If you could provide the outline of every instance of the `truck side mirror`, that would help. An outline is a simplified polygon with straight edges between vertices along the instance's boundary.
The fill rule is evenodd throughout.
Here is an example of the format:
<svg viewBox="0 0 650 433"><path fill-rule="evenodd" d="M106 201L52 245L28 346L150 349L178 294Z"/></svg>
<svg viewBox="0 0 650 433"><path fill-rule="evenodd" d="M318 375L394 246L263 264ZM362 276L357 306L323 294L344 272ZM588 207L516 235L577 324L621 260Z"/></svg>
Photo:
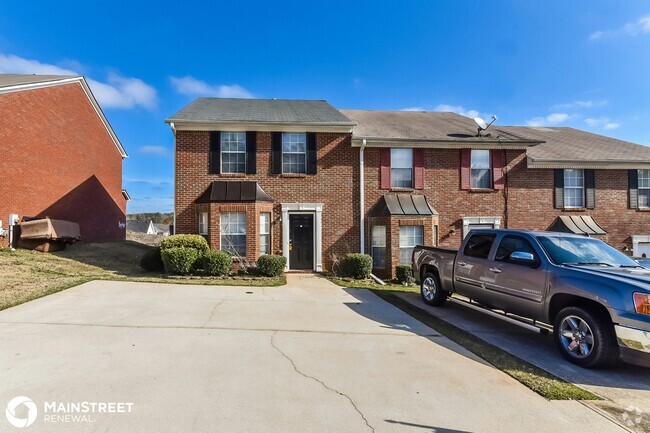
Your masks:
<svg viewBox="0 0 650 433"><path fill-rule="evenodd" d="M516 251L511 254L509 259L511 263L527 266L533 267L537 267L538 262L533 254L531 253L519 251Z"/></svg>

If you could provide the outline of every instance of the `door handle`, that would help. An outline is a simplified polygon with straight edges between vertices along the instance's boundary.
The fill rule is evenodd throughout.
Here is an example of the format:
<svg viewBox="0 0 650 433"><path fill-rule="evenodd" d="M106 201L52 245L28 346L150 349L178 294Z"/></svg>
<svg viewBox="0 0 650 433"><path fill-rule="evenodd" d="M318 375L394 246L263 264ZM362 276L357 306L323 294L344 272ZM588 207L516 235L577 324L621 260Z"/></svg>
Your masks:
<svg viewBox="0 0 650 433"><path fill-rule="evenodd" d="M501 269L497 268L490 268L489 270L494 273L501 273L502 271Z"/></svg>
<svg viewBox="0 0 650 433"><path fill-rule="evenodd" d="M461 262L457 262L458 265L463 267L468 265L467 264L466 262L459 261Z"/></svg>

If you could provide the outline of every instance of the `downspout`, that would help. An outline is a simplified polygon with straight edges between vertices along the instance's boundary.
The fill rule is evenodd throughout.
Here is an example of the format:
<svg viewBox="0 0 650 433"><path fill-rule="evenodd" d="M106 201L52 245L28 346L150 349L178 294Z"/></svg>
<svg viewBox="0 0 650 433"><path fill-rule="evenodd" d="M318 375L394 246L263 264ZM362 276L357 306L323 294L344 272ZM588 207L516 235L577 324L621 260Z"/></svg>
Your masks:
<svg viewBox="0 0 650 433"><path fill-rule="evenodd" d="M170 121L170 128L173 134L174 138L174 142L173 163L174 164L173 171L173 181L174 189L173 198L174 196L173 205L173 233L170 233L170 235L175 235L177 230L176 221L176 187L177 189L176 180L176 129L174 123Z"/></svg>
<svg viewBox="0 0 650 433"><path fill-rule="evenodd" d="M364 198L365 194L364 175L364 151L366 144L366 139L363 139L360 149L360 199L359 197L360 203L360 253L364 255L365 249L365 209Z"/></svg>
<svg viewBox="0 0 650 433"><path fill-rule="evenodd" d="M360 191L359 189L360 195L360 251L363 255L365 251L365 195L364 172L364 150L366 146L366 139L363 139L360 149ZM386 284L378 277L371 273L370 275L372 279L382 286Z"/></svg>

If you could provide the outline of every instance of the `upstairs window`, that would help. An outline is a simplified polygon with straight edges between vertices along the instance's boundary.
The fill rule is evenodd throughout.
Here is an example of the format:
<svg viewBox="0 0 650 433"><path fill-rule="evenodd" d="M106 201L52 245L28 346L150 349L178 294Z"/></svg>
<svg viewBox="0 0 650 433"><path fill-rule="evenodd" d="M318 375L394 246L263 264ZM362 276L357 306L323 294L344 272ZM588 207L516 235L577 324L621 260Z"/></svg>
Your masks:
<svg viewBox="0 0 650 433"><path fill-rule="evenodd" d="M471 160L470 164L471 174L471 189L492 189L492 176L491 163L490 150L479 150L473 149L471 152Z"/></svg>
<svg viewBox="0 0 650 433"><path fill-rule="evenodd" d="M282 133L282 173L297 174L306 174L307 170L306 164L307 142L306 133Z"/></svg>
<svg viewBox="0 0 650 433"><path fill-rule="evenodd" d="M650 208L650 170L646 169L641 169L643 170L638 170L638 208Z"/></svg>
<svg viewBox="0 0 650 433"><path fill-rule="evenodd" d="M246 173L246 132L221 132L221 173L229 174Z"/></svg>
<svg viewBox="0 0 650 433"><path fill-rule="evenodd" d="M233 256L238 257L246 257L246 213L232 212L228 212L226 213L221 213L220 221L221 241L221 250L227 252Z"/></svg>
<svg viewBox="0 0 650 433"><path fill-rule="evenodd" d="M413 188L413 149L392 148L390 156L390 172L391 188Z"/></svg>
<svg viewBox="0 0 650 433"><path fill-rule="evenodd" d="M585 207L584 180L584 170L580 169L564 169L564 208L581 208Z"/></svg>

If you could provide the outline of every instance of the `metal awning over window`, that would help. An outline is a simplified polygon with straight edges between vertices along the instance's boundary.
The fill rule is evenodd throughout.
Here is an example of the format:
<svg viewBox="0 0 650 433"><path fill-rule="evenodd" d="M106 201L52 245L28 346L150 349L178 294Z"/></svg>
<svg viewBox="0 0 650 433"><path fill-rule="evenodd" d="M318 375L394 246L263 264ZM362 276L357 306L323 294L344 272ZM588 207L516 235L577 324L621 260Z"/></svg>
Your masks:
<svg viewBox="0 0 650 433"><path fill-rule="evenodd" d="M369 212L369 216L375 217L384 216L402 215L409 216L433 216L438 214L428 203L425 196L421 195L397 194L384 194Z"/></svg>
<svg viewBox="0 0 650 433"><path fill-rule="evenodd" d="M256 181L213 181L203 194L197 199L197 203L233 202L273 202L273 200L261 187Z"/></svg>
<svg viewBox="0 0 650 433"><path fill-rule="evenodd" d="M583 216L577 215L573 216L561 215L563 216L558 216L554 222L548 230L551 231L564 232L585 235L605 235L606 233L594 220L591 216Z"/></svg>

